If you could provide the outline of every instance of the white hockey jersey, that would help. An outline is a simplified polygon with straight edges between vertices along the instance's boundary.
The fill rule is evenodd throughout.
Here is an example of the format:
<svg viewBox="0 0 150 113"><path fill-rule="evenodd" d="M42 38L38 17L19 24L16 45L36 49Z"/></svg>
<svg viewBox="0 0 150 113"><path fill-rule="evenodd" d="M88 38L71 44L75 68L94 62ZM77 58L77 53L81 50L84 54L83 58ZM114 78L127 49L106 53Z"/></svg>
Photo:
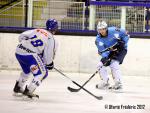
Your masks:
<svg viewBox="0 0 150 113"><path fill-rule="evenodd" d="M42 29L36 29L32 30L29 30L22 33L19 37L19 43L20 43L17 47L16 52L17 54L24 55L37 54L41 56L42 56L43 59L45 64L50 64L54 59L58 45L58 44L51 33L46 30Z"/></svg>

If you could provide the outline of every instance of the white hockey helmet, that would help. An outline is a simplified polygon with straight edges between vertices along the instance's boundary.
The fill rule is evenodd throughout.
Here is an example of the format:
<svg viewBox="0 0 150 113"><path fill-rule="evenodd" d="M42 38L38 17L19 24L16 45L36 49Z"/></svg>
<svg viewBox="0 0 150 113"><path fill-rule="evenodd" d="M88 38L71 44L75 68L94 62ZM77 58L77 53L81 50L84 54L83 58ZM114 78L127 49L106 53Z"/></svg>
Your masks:
<svg viewBox="0 0 150 113"><path fill-rule="evenodd" d="M100 20L98 23L97 28L97 30L106 28L107 30L107 24L104 20Z"/></svg>

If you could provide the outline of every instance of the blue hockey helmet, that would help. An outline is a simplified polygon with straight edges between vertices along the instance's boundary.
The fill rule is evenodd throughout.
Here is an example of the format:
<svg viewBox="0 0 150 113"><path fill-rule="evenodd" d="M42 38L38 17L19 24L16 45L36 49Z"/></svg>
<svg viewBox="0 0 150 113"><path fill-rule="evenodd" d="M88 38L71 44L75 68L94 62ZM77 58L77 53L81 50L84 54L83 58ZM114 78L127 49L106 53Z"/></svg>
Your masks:
<svg viewBox="0 0 150 113"><path fill-rule="evenodd" d="M57 20L53 19L48 19L46 23L46 29L50 31L56 31L58 28L58 24Z"/></svg>

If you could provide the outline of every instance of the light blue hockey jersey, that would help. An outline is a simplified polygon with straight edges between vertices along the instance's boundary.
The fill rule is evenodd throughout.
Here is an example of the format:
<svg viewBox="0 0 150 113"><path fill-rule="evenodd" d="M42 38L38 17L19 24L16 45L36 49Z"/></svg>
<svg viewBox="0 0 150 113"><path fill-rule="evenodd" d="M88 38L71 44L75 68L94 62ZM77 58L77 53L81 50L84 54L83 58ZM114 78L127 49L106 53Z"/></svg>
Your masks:
<svg viewBox="0 0 150 113"><path fill-rule="evenodd" d="M107 36L103 37L102 38L100 34L99 33L96 37L95 43L98 49L98 53L102 56L102 58L106 57L107 58L110 53L110 51L105 51L105 50L118 43L118 40L124 41L125 43L124 49L125 48L126 50L128 45L127 44L129 39L129 35L127 34L125 29L120 29L116 27L108 27L108 32ZM106 52L103 52L104 51Z"/></svg>

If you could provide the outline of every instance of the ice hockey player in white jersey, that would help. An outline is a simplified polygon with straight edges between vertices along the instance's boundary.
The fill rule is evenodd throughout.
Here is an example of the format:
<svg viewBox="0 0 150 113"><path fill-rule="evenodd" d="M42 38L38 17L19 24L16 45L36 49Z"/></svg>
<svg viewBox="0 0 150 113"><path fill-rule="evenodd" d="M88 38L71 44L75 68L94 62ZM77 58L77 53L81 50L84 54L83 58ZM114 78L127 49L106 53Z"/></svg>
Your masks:
<svg viewBox="0 0 150 113"><path fill-rule="evenodd" d="M35 89L39 86L40 86L41 82L48 76L48 70L52 70L54 66L54 62L53 62L57 48L58 44L57 45L56 41L53 36L57 30L58 28L58 22L54 19L48 19L46 23L46 30L44 29L35 29L26 31L22 33L19 37L19 43L16 49L16 53L15 54L18 61L21 67L22 71L19 78L16 82L15 86L13 90L15 94L19 94L20 93L25 96L30 98L35 97L40 97L36 94L34 94ZM26 86L26 82L28 79L30 74L33 74L33 80L27 85Z"/></svg>
<svg viewBox="0 0 150 113"><path fill-rule="evenodd" d="M100 22L99 20L97 27L98 35L97 35L95 43L98 49L98 53L101 57L101 59L98 65L98 68L101 79L102 79L100 83L96 85L96 88L101 89L111 89L118 90L122 89L122 81L121 77L120 64L122 64L125 56L126 56L127 52L127 48L129 37L129 36L124 29L120 29L115 27L108 27L106 22L102 20ZM112 86L110 86L109 81L108 73L107 72L107 68L105 67L110 67L111 69L112 74L114 81L115 84Z"/></svg>

